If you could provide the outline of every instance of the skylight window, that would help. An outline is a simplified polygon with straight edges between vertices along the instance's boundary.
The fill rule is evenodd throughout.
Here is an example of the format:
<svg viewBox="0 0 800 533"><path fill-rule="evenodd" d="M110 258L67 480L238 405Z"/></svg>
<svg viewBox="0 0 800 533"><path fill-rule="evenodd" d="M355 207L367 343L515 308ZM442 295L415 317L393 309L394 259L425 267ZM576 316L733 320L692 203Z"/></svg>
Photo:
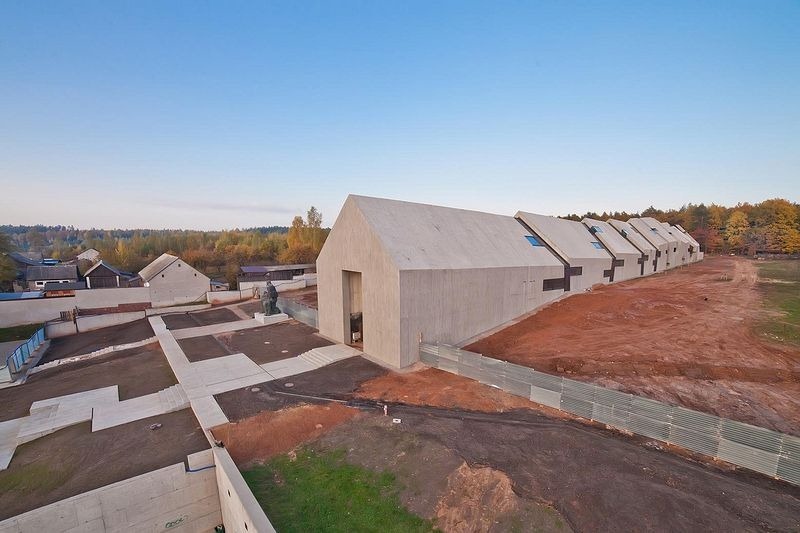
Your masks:
<svg viewBox="0 0 800 533"><path fill-rule="evenodd" d="M603 233L603 231L601 227L594 225L596 226L592 226L592 229L594 233Z"/></svg>
<svg viewBox="0 0 800 533"><path fill-rule="evenodd" d="M603 249L602 243L593 241L593 242L590 243L597 249Z"/></svg>
<svg viewBox="0 0 800 533"><path fill-rule="evenodd" d="M532 246L543 246L543 245L536 237L532 236L525 236L525 237Z"/></svg>

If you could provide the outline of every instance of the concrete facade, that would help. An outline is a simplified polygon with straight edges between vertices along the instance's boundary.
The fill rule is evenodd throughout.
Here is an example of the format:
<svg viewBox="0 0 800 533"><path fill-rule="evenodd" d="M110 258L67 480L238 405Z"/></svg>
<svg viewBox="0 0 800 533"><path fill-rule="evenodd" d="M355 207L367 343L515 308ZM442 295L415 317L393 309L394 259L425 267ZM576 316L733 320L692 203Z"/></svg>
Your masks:
<svg viewBox="0 0 800 533"><path fill-rule="evenodd" d="M669 232L665 224L651 217L641 217L640 220L650 228L651 233L657 233L662 239L666 241L668 245L667 250L667 268L674 268L683 265L688 264L688 251L683 242Z"/></svg>
<svg viewBox="0 0 800 533"><path fill-rule="evenodd" d="M363 349L366 354L393 367L405 367L418 360L419 338L457 344L529 312L563 295L563 289L544 290L546 280L564 281L564 264L545 247L530 245L528 231L512 217L420 204L350 195L347 199L317 260L319 327L322 334L338 342L351 343L350 313L362 313Z"/></svg>
<svg viewBox="0 0 800 533"><path fill-rule="evenodd" d="M605 247L608 252L614 257L614 272L613 281L617 282L635 278L644 275L643 266L646 262L644 254L614 228L609 223L585 217L582 222L589 230Z"/></svg>
<svg viewBox="0 0 800 533"><path fill-rule="evenodd" d="M682 264L689 264L697 261L697 256L698 248L696 248L692 240L682 231L676 227L665 222L662 222L662 226L668 231L670 235L676 238L679 242L679 249L683 254L683 260Z"/></svg>
<svg viewBox="0 0 800 533"><path fill-rule="evenodd" d="M150 300L154 307L206 301L206 293L211 291L210 279L206 276L189 265L179 258L168 254L163 254L142 270L139 274L147 288L149 288Z"/></svg>
<svg viewBox="0 0 800 533"><path fill-rule="evenodd" d="M572 292L590 289L593 285L609 283L613 274L613 258L598 239L594 237L582 223L549 216L539 215L520 211L514 216L526 225L564 261L568 264L570 271L568 290Z"/></svg>
<svg viewBox="0 0 800 533"><path fill-rule="evenodd" d="M671 256L669 243L661 234L658 228L653 227L642 219L638 218L631 218L626 222L656 249L657 263L656 271L661 272L671 267Z"/></svg>
<svg viewBox="0 0 800 533"><path fill-rule="evenodd" d="M700 243L688 232L680 225L676 224L675 226L684 236L691 244L693 246L694 250L691 255L692 257L692 262L696 262L702 260L703 254Z"/></svg>
<svg viewBox="0 0 800 533"><path fill-rule="evenodd" d="M183 464L179 463L161 469L100 488L42 507L0 522L0 533L39 533L45 531L55 533L152 531L177 531L186 532L213 531L214 527L223 522L214 468L188 473Z"/></svg>
<svg viewBox="0 0 800 533"><path fill-rule="evenodd" d="M643 275L649 275L657 271L657 265L659 258L656 253L657 249L631 226L626 222L610 219L606 222L613 227L617 232L641 252L645 260L641 271Z"/></svg>

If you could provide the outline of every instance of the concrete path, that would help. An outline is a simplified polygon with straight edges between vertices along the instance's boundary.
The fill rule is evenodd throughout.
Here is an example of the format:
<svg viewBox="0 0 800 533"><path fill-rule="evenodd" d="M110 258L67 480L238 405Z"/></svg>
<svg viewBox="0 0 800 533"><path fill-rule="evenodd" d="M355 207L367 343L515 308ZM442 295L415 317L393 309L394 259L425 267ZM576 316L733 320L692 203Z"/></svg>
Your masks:
<svg viewBox="0 0 800 533"><path fill-rule="evenodd" d="M192 337L196 331L203 330L199 335L208 335L211 327L220 326L227 327L249 321L244 321L172 331L168 330L161 317L150 317L149 321L178 380L184 388L196 417L205 430L227 422L227 418L215 400L214 395L233 390L313 370L342 359L359 355L360 351L345 345L334 345L313 349L298 356L262 365L258 365L243 353L190 363L176 339L185 337L187 331L192 330ZM276 323L287 319L276 316ZM253 320L261 326L266 324Z"/></svg>

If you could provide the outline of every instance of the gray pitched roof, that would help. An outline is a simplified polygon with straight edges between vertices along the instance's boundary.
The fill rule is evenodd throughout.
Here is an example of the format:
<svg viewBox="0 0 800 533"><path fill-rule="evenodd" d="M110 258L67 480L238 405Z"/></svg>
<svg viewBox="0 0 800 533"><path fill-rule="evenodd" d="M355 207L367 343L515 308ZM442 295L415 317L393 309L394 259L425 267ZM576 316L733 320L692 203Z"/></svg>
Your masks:
<svg viewBox="0 0 800 533"><path fill-rule="evenodd" d="M78 271L76 265L69 265L61 264L63 265L44 266L46 265L34 266L28 266L25 278L29 281L50 280L78 280Z"/></svg>
<svg viewBox="0 0 800 533"><path fill-rule="evenodd" d="M372 228L386 251L400 270L425 269L455 269L530 266L562 266L561 262L546 248L531 245L525 237L529 234L522 225L510 216L393 200L352 195L347 200L354 202Z"/></svg>
<svg viewBox="0 0 800 533"><path fill-rule="evenodd" d="M148 282L172 264L179 259L179 258L170 254L164 253L142 269L139 273L139 276L146 282Z"/></svg>

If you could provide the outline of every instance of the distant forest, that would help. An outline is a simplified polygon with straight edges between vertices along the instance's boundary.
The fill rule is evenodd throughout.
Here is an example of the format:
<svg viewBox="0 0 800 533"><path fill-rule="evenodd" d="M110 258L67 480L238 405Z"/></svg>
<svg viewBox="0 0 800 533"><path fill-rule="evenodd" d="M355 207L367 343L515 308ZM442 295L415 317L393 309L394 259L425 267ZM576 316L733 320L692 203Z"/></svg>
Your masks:
<svg viewBox="0 0 800 533"><path fill-rule="evenodd" d="M225 279L234 285L239 266L251 264L286 264L314 262L330 230L322 227L322 214L312 206L304 217L296 216L290 226L259 227L226 231L158 230L143 229L127 230L76 229L70 226L0 226L0 282L14 271L2 253L15 250L40 253L44 256L70 261L87 248L97 249L105 261L125 271L136 272L164 252L176 254L195 267L216 278ZM713 204L687 204L679 209L661 210L652 206L639 213L615 212L573 214L562 217L576 221L586 217L604 220L611 218L626 220L632 217L648 216L673 224L679 224L692 234L708 253L800 253L800 205L784 199L771 199L756 204L742 203L729 207Z"/></svg>
<svg viewBox="0 0 800 533"><path fill-rule="evenodd" d="M12 251L32 252L65 261L74 259L83 251L93 247L106 262L124 271L136 272L164 252L177 255L196 268L216 278L223 278L234 284L240 266L251 264L289 264L314 262L330 230L322 227L322 215L313 205L304 217L296 216L290 226L275 226L216 231L134 229L128 230L77 229L71 226L0 226L0 262L9 262L1 253ZM0 279L9 276L9 265L0 264Z"/></svg>
<svg viewBox="0 0 800 533"><path fill-rule="evenodd" d="M754 254L758 252L782 254L793 254L800 253L800 205L784 199L771 199L756 204L742 203L729 207L713 204L687 204L679 209L661 210L651 206L640 213L612 212L596 213L592 212L581 215L572 214L562 218L580 221L586 217L601 220L612 218L625 221L632 217L648 216L672 224L679 224L690 233L707 253L721 253Z"/></svg>

